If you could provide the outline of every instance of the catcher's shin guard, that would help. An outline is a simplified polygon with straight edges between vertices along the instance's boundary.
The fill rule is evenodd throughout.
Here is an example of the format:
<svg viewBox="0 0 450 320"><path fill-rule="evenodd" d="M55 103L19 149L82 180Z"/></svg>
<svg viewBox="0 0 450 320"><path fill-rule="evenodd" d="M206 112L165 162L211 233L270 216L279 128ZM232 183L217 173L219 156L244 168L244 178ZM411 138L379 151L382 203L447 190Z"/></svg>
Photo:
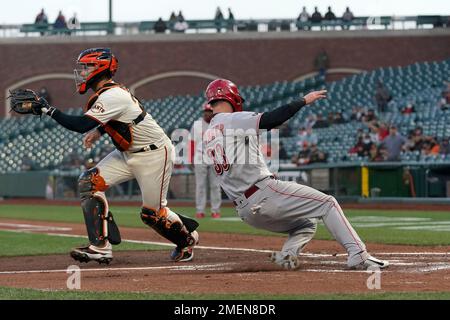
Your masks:
<svg viewBox="0 0 450 320"><path fill-rule="evenodd" d="M177 245L177 247L183 248L194 245L196 240L190 233L197 228L198 224L196 221L186 217L180 218L180 216L166 208L162 208L157 213L154 209L143 207L141 213L141 218L144 223L152 228L162 236ZM182 221L189 221L186 224Z"/></svg>
<svg viewBox="0 0 450 320"><path fill-rule="evenodd" d="M81 199L81 204L83 212L88 235L90 243L97 247L107 240L112 244L119 244L121 241L120 231L115 223L112 215L108 208L106 201L99 193L95 194L96 192L105 190L106 186L102 177L98 174L98 170L94 168L82 174L79 179L79 187Z"/></svg>

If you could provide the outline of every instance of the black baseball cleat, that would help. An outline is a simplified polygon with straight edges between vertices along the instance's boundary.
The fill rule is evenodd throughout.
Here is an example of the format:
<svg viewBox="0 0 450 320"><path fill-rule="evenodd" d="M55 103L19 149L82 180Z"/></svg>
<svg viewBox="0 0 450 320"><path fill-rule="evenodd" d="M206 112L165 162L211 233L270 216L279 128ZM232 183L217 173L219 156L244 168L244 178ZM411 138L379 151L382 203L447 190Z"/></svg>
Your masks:
<svg viewBox="0 0 450 320"><path fill-rule="evenodd" d="M80 262L84 262L95 261L102 265L103 263L108 264L112 261L113 257L112 252L112 247L109 242L105 247L101 248L91 245L80 247L74 248L70 253L71 257L75 260Z"/></svg>
<svg viewBox="0 0 450 320"><path fill-rule="evenodd" d="M171 260L175 262L185 262L190 261L192 260L194 256L194 252L193 250L195 246L199 243L199 236L196 230L191 233L191 235L193 238L193 244L183 248L177 246L171 253L170 256Z"/></svg>

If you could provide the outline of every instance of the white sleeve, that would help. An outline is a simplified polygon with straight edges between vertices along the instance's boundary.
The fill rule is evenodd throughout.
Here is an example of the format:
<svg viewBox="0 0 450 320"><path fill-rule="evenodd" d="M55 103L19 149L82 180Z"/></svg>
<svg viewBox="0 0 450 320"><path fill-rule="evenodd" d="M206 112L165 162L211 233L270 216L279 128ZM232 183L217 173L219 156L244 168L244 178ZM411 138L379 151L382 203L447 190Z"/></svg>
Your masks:
<svg viewBox="0 0 450 320"><path fill-rule="evenodd" d="M255 130L257 135L259 131L259 124L262 114L263 113L249 112L236 112L235 114L234 112L231 120L230 125L233 129L254 130Z"/></svg>
<svg viewBox="0 0 450 320"><path fill-rule="evenodd" d="M123 114L124 108L127 104L122 103L120 97L116 97L110 94L107 95L103 94L99 96L99 97L92 107L84 114L103 124L104 124L111 120L115 120L119 118Z"/></svg>

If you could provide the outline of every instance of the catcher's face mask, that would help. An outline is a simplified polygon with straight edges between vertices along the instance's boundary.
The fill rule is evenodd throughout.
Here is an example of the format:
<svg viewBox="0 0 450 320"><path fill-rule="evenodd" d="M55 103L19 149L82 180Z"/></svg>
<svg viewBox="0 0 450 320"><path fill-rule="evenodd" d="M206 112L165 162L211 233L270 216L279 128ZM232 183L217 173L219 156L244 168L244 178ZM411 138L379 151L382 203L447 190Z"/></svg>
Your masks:
<svg viewBox="0 0 450 320"><path fill-rule="evenodd" d="M87 83L90 78L92 78L93 74L96 74L98 67L94 65L90 65L83 63L79 63L76 69L74 69L74 76L76 87L78 92L82 94L86 92L88 88L87 87Z"/></svg>

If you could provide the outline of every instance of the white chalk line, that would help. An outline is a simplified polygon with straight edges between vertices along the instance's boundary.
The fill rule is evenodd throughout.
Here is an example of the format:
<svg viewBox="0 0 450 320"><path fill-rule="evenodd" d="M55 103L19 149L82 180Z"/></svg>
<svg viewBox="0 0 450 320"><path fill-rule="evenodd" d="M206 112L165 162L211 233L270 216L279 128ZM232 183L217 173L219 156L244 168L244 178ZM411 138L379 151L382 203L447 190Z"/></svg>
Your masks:
<svg viewBox="0 0 450 320"><path fill-rule="evenodd" d="M422 256L426 255L431 256L446 256L450 257L450 252L377 252L373 254L379 255L394 256ZM270 253L275 250L258 249L244 248L221 247L211 246L196 246L196 249L214 250L237 251L251 252L262 253ZM122 239L123 242L126 242L139 244L156 245L172 247L175 247L175 245L171 243L154 241L138 240L128 239ZM336 257L346 257L348 254L327 254L305 253L300 253L300 256L315 258ZM57 233L40 233L41 234L51 236L80 238L87 239L88 237L84 235L67 234ZM30 230L19 230L1 229L0 227L0 231L5 231L21 233L34 233Z"/></svg>
<svg viewBox="0 0 450 320"><path fill-rule="evenodd" d="M25 224L5 223L0 223L0 226L7 227L16 228L11 230L25 231L71 231L72 229L73 228L65 227L59 227L51 226L37 225ZM12 229L6 229L6 231L8 231ZM0 230L4 230L5 229L0 229Z"/></svg>
<svg viewBox="0 0 450 320"><path fill-rule="evenodd" d="M207 270L222 270L227 265L237 264L235 263L219 263L215 264L205 264L191 265L169 266L163 266L141 267L126 267L108 268L110 267L102 268L80 268L79 271L82 272L94 272L99 271L103 272L110 271L136 271L157 270L161 270L168 269L166 270L184 271ZM22 274L45 273L71 273L74 269L70 267L66 269L44 270L36 270L14 271L0 271L0 275L7 274Z"/></svg>
<svg viewBox="0 0 450 320"><path fill-rule="evenodd" d="M227 270L222 268L228 263L221 263L216 265L201 265L179 266L146 267L124 268L110 268L80 269L87 271L116 271L143 270L162 269L185 270L200 270L200 268L208 268L205 270ZM379 252L375 255L398 256L422 256L426 255L433 256L450 256L450 252L396 252ZM242 248L219 247L209 246L196 246L196 249L214 250L238 251L264 253L271 253L273 250ZM26 228L21 230L1 229L0 230L5 231L21 233L34 233L37 231L42 231L45 226L41 226L21 224L0 224L1 225L9 225L22 226ZM435 265L426 267L417 268L408 272L426 272L450 269L450 265ZM122 239L123 242L174 247L171 243L152 241L126 239ZM301 257L315 258L344 257L348 254L328 254L300 253ZM29 271L8 271L0 272L0 274L42 273L61 272L65 272L68 270L33 270ZM301 271L312 272L327 272L331 273L350 272L368 272L364 270L346 270L338 269L334 270L324 269L305 269ZM420 262L402 262L399 260L392 260L390 265L399 266L417 266L424 264ZM89 237L82 235L78 235L59 233L38 233L50 236L82 238L86 239ZM321 261L320 263L324 265L341 264L341 262L335 261ZM68 231L73 230L70 228L61 228L55 227L54 231ZM215 266L221 266L221 269L215 269ZM437 262L434 264L442 264L442 262Z"/></svg>

